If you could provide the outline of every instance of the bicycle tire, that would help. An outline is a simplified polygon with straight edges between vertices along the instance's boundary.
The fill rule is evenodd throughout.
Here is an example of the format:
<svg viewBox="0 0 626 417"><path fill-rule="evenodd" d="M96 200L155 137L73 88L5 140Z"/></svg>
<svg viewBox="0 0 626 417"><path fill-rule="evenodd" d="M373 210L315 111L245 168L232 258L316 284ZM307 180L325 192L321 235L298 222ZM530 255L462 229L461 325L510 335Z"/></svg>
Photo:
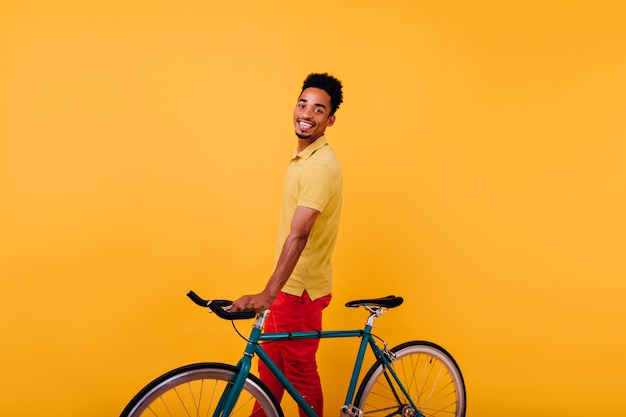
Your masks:
<svg viewBox="0 0 626 417"><path fill-rule="evenodd" d="M238 371L237 367L221 363L198 363L186 365L168 372L152 381L135 396L121 413L121 417L162 417L213 416L214 411L224 389ZM269 389L255 376L250 374L245 382L240 396L230 416L254 416L252 410L256 400L262 406L257 415L262 416L264 410L266 417L284 417L282 409Z"/></svg>
<svg viewBox="0 0 626 417"><path fill-rule="evenodd" d="M466 393L464 380L458 365L451 355L443 348L433 343L424 341L410 341L391 349L395 354L396 358L392 365L395 372L421 413L426 417L445 416L464 417L466 410ZM385 376L384 367L379 359L370 369L363 379L355 398L355 406L362 411L364 416L378 416L395 414L400 415L414 415L409 413L403 414L401 410L405 408L409 409L408 402L400 390L396 389L397 396L393 394L389 381Z"/></svg>

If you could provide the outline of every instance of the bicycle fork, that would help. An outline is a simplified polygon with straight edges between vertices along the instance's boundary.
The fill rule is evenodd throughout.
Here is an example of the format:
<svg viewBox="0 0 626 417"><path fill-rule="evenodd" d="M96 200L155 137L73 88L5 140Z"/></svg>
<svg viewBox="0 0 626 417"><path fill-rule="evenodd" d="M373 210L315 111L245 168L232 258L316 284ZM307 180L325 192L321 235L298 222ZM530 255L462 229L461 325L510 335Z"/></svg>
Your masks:
<svg viewBox="0 0 626 417"><path fill-rule="evenodd" d="M253 326L253 330L243 356L237 365L238 371L228 383L223 392L216 408L212 417L218 417L229 416L238 400L250 372L252 359L254 355L254 344L259 338L266 317L268 313L266 310L257 319Z"/></svg>
<svg viewBox="0 0 626 417"><path fill-rule="evenodd" d="M251 363L251 356L248 356L246 351L246 355L239 362L237 367L238 371L228 383L225 388L221 396L217 406L214 412L213 417L229 416L238 400L243 387L249 374Z"/></svg>

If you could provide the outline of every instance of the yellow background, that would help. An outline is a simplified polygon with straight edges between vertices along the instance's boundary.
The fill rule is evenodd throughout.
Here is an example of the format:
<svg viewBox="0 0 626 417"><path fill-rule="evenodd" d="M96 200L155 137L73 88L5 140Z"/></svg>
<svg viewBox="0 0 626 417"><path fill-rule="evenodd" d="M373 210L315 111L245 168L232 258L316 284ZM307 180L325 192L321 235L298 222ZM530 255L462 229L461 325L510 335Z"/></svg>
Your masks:
<svg viewBox="0 0 626 417"><path fill-rule="evenodd" d="M444 346L457 358L467 381L469 417L625 415L625 305L626 70L624 8L619 1L368 1L268 2L246 1L172 1L4 1L0 7L0 226L2 415L113 416L147 381L174 367L195 361L234 361L244 348L228 323L209 316L185 299L189 288L209 298L230 298L260 290L271 272L282 177L295 142L291 114L302 80L311 71L329 71L345 83L345 101L328 133L345 171L345 205L335 259L335 292L325 320L327 329L361 326L365 314L342 307L348 299L394 293L406 297L405 305L380 319L377 331L393 345L409 339L429 339ZM328 415L337 415L355 347L347 341L327 341L319 353Z"/></svg>

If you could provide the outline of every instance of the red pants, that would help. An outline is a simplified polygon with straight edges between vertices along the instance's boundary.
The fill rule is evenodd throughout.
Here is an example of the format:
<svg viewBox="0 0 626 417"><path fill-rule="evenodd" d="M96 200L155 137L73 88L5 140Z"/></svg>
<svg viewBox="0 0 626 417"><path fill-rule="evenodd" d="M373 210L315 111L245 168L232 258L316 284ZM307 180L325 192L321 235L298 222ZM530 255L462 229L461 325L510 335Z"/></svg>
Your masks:
<svg viewBox="0 0 626 417"><path fill-rule="evenodd" d="M290 340L266 343L262 346L266 352L310 405L318 416L323 417L323 401L322 390L316 362L316 354L320 339L310 339L308 340ZM322 331L322 310L329 305L331 298L330 294L312 301L306 291L299 297L281 292L277 297L270 308L270 314L265 323L264 333L306 331ZM284 388L261 361L259 361L259 372L261 380L267 385L279 402L283 398ZM305 416L304 411L299 408L299 413L301 417Z"/></svg>

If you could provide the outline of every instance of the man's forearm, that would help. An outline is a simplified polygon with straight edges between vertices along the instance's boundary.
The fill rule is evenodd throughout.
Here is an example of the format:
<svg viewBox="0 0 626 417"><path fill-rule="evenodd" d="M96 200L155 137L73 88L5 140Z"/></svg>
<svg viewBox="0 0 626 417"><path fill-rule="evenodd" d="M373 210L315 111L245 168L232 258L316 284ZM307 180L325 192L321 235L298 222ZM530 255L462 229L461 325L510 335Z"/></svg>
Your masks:
<svg viewBox="0 0 626 417"><path fill-rule="evenodd" d="M306 245L308 238L308 234L295 236L289 235L285 241L282 249L275 269L266 286L264 293L273 300L282 289L294 270L302 252Z"/></svg>
<svg viewBox="0 0 626 417"><path fill-rule="evenodd" d="M304 249L316 218L321 213L313 209L299 206L294 214L290 232L285 240L274 271L262 292L254 295L245 295L236 300L233 304L233 311L241 311L247 309L251 309L257 312L269 308L292 274Z"/></svg>

